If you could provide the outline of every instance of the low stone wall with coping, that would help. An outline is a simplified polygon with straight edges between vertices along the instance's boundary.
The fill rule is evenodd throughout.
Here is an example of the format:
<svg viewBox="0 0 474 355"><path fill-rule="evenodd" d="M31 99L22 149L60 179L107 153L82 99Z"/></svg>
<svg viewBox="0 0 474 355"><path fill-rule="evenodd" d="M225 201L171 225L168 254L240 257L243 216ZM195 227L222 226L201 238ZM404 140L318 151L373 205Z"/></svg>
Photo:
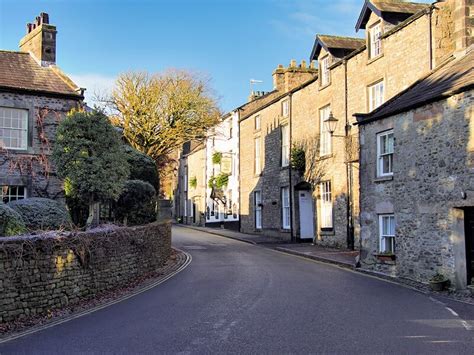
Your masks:
<svg viewBox="0 0 474 355"><path fill-rule="evenodd" d="M171 255L171 224L156 222L145 226L129 227L121 227L109 226L85 232L51 232L35 235L0 238L0 324L47 314L54 309L72 305L80 301L93 298L103 292L125 286L131 281L156 270L164 265Z"/></svg>

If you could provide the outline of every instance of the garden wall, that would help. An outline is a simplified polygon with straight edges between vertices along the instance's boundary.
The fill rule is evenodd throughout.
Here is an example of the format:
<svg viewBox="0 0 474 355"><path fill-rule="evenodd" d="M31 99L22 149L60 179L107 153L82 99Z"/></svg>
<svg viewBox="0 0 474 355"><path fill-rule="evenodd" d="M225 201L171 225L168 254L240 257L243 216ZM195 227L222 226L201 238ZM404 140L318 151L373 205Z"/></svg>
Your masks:
<svg viewBox="0 0 474 355"><path fill-rule="evenodd" d="M108 227L87 232L65 233L52 232L39 235L0 238L0 324L30 317L43 315L54 309L74 304L80 301L92 298L102 292L127 285L131 281L154 271L165 264L171 254L171 228L170 223L156 223L135 227Z"/></svg>

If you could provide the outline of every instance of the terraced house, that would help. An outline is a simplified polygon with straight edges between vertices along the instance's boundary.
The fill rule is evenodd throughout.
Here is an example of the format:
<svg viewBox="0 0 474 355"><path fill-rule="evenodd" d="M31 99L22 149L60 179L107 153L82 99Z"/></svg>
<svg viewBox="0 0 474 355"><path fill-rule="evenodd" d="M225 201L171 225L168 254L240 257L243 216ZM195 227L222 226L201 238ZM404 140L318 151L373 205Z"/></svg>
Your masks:
<svg viewBox="0 0 474 355"><path fill-rule="evenodd" d="M293 86L286 84L285 92L276 90L259 99L268 101L267 105L241 115L241 225L242 231L270 234L284 238L313 238L320 245L360 249L359 206L359 137L354 114L371 112L388 100L394 97L444 62L454 51L454 22L467 19L461 9L465 1L453 0L431 4L420 4L393 0L389 1L366 0L363 5L356 23L356 31L364 32L364 38L352 38L318 34L310 56L311 61L317 61L319 70ZM313 142L313 152L306 159L306 167L310 166L314 174L299 173L288 163L290 146L294 149L306 141Z"/></svg>
<svg viewBox="0 0 474 355"><path fill-rule="evenodd" d="M84 89L77 87L56 65L56 27L50 24L48 14L42 12L34 22L27 25L27 34L20 41L20 51L0 51L0 197L4 202L31 197L62 198L63 194L62 182L56 176L54 167L50 160L51 146L54 140L57 123L72 109L82 105Z"/></svg>

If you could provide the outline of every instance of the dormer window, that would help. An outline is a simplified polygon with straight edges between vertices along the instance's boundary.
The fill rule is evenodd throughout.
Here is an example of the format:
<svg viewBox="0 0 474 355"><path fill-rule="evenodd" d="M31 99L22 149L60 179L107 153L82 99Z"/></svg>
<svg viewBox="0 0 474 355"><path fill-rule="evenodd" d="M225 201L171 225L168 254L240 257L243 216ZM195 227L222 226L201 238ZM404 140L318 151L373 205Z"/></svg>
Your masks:
<svg viewBox="0 0 474 355"><path fill-rule="evenodd" d="M330 79L329 60L329 55L320 60L321 66L320 64L321 74L321 80L320 82L321 86L325 86L329 84L330 83Z"/></svg>
<svg viewBox="0 0 474 355"><path fill-rule="evenodd" d="M379 22L370 27L369 32L369 58L371 59L377 57L382 54L382 40L381 42L382 30L381 23Z"/></svg>

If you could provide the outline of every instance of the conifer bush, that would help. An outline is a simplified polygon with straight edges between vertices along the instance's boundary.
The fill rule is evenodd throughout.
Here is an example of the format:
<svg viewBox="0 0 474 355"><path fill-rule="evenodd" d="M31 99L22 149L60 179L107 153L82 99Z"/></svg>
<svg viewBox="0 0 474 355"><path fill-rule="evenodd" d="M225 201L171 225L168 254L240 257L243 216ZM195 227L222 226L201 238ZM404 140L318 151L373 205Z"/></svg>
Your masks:
<svg viewBox="0 0 474 355"><path fill-rule="evenodd" d="M48 230L67 229L71 228L72 223L69 213L64 205L57 201L45 198L27 198L29 199L16 200L8 203L8 206L19 214L24 222L27 228L31 230Z"/></svg>
<svg viewBox="0 0 474 355"><path fill-rule="evenodd" d="M0 202L0 237L6 236L10 236L20 234L26 231L26 227L24 222L20 214L4 203Z"/></svg>
<svg viewBox="0 0 474 355"><path fill-rule="evenodd" d="M128 180L125 184L124 188L117 202L116 217L126 225L140 225L150 223L156 221L157 217L156 210L156 190L150 183L139 180Z"/></svg>

